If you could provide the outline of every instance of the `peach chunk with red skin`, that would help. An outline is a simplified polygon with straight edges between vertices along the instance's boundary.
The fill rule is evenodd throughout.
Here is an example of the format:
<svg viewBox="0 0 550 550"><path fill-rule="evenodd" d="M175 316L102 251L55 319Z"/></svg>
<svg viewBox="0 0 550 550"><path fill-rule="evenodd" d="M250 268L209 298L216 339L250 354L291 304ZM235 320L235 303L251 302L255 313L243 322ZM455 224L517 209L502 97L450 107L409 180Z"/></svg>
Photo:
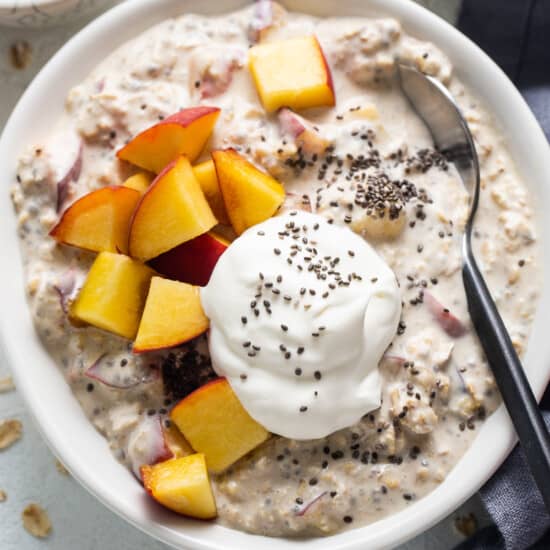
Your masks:
<svg viewBox="0 0 550 550"><path fill-rule="evenodd" d="M199 236L176 247L153 259L149 263L157 272L168 278L194 285L203 286L207 285L214 268L219 258L229 245L228 241L213 232L209 232Z"/></svg>
<svg viewBox="0 0 550 550"><path fill-rule="evenodd" d="M294 38L282 41L256 45L249 50L249 65L255 85L263 105L267 112L272 112L285 106L295 110L309 108L335 105L335 96L331 72L320 43L314 35L304 37Z"/></svg>
<svg viewBox="0 0 550 550"><path fill-rule="evenodd" d="M266 220L275 214L285 199L285 188L276 180L268 174L258 169L233 149L217 150L212 153L220 187L229 219L234 230L239 235L250 227Z"/></svg>
<svg viewBox="0 0 550 550"><path fill-rule="evenodd" d="M209 321L201 307L199 288L188 284L153 276L150 286L133 349L134 353L138 353L173 347L198 336L208 329Z"/></svg>
<svg viewBox="0 0 550 550"><path fill-rule="evenodd" d="M171 419L180 430L195 451L204 453L209 471L218 473L224 470L263 442L269 437L269 433L249 415L240 402L226 379L220 378L210 382L196 390L181 400L171 412Z"/></svg>
<svg viewBox="0 0 550 550"><path fill-rule="evenodd" d="M142 197L134 212L129 233L129 252L131 256L142 261L147 261L165 252L210 230L217 222L206 200L188 159L182 156L167 166L156 178Z"/></svg>
<svg viewBox="0 0 550 550"><path fill-rule="evenodd" d="M51 236L61 243L93 251L127 252L128 233L131 217L141 195L137 190L121 186L109 186L91 192L77 200L65 210L59 221L50 232Z"/></svg>
<svg viewBox="0 0 550 550"><path fill-rule="evenodd" d="M283 108L278 111L279 126L283 135L290 136L302 151L309 154L322 154L330 145L330 141L322 136L312 123L291 110L287 108Z"/></svg>
<svg viewBox="0 0 550 550"><path fill-rule="evenodd" d="M211 134L220 112L218 107L197 106L181 110L140 133L126 145L117 152L117 157L151 172L158 173L167 165L181 155L186 155L192 163L199 155Z"/></svg>
<svg viewBox="0 0 550 550"><path fill-rule="evenodd" d="M198 453L187 456L172 459L152 465L141 466L141 475L145 490L156 501L163 506L179 514L200 519L213 519L217 514L216 505L212 491L204 455Z"/></svg>

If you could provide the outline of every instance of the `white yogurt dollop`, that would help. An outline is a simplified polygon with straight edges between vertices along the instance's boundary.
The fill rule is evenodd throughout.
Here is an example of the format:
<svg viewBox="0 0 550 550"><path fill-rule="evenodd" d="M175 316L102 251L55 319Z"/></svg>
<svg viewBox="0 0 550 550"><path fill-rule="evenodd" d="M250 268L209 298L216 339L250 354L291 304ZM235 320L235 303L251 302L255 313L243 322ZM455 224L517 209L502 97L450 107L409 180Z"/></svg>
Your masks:
<svg viewBox="0 0 550 550"><path fill-rule="evenodd" d="M396 333L401 311L401 295L393 272L364 239L346 228L329 224L325 218L300 211L275 217L251 228L234 241L218 261L208 285L201 290L202 305L211 322L209 344L213 366L218 375L226 377L243 405L252 417L271 432L294 439L316 439L354 424L365 414L379 407L381 390L378 363Z"/></svg>

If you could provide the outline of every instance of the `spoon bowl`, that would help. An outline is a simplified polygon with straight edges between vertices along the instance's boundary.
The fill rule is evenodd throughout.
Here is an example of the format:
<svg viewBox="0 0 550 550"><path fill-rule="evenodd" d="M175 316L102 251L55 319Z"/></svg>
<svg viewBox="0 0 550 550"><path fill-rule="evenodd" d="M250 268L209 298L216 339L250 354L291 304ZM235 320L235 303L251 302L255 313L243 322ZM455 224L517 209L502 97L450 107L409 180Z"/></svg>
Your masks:
<svg viewBox="0 0 550 550"><path fill-rule="evenodd" d="M398 74L402 89L415 110L427 126L434 140L434 144L447 159L454 164L469 195L469 214L465 230L465 240L470 240L475 216L478 207L480 187L480 171L478 158L473 138L467 124L450 92L440 81L433 77L424 74L409 64L398 62Z"/></svg>

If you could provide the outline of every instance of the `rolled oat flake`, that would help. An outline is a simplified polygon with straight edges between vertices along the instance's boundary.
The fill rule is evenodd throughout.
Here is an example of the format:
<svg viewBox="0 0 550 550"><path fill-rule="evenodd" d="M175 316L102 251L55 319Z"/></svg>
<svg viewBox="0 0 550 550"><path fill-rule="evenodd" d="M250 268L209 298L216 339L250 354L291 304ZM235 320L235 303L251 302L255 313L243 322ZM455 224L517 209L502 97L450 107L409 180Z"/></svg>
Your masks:
<svg viewBox="0 0 550 550"><path fill-rule="evenodd" d="M31 503L22 511L22 520L24 528L32 535L38 538L46 538L50 533L52 529L51 523L47 513L39 504Z"/></svg>
<svg viewBox="0 0 550 550"><path fill-rule="evenodd" d="M22 432L22 425L20 421L15 419L11 419L7 420L0 421L0 450L6 449L20 439Z"/></svg>

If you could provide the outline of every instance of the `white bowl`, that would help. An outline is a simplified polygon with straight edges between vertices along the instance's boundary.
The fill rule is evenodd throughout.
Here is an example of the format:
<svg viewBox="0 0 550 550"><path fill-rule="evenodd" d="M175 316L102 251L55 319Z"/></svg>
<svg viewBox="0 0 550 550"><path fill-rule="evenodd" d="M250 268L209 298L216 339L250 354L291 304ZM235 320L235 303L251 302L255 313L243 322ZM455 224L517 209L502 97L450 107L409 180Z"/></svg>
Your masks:
<svg viewBox="0 0 550 550"><path fill-rule="evenodd" d="M98 9L101 5L106 3L108 0L0 0L0 25L5 25L25 28L32 27L39 27L55 25L74 19Z"/></svg>
<svg viewBox="0 0 550 550"><path fill-rule="evenodd" d="M12 115L0 141L0 179L5 187L0 199L0 236L3 264L0 274L0 294L3 314L0 320L2 339L18 385L45 439L75 477L92 493L114 511L142 530L176 547L210 549L342 549L387 548L411 538L447 515L478 489L500 465L514 443L514 433L505 410L501 408L486 421L472 446L438 489L397 514L371 525L327 538L300 540L272 539L250 535L216 525L178 517L149 502L142 489L129 472L113 458L105 441L89 423L59 371L36 337L25 298L20 254L15 228L16 222L6 187L15 179L17 158L23 149L45 135L61 114L67 90L86 76L96 64L120 45L155 23L171 16L191 11L209 13L229 11L247 2L240 0L133 0L117 7L96 20L70 41L46 66L26 91ZM450 56L459 77L492 107L522 175L534 196L540 212L550 211L550 151L542 131L518 92L492 61L460 33L433 14L407 0L289 0L283 2L288 8L320 15L393 15L401 20L408 32L434 42ZM550 377L550 345L544 313L550 309L550 294L544 288L525 361L526 368L536 394L540 397ZM550 269L550 224L538 225L543 252L543 268Z"/></svg>

